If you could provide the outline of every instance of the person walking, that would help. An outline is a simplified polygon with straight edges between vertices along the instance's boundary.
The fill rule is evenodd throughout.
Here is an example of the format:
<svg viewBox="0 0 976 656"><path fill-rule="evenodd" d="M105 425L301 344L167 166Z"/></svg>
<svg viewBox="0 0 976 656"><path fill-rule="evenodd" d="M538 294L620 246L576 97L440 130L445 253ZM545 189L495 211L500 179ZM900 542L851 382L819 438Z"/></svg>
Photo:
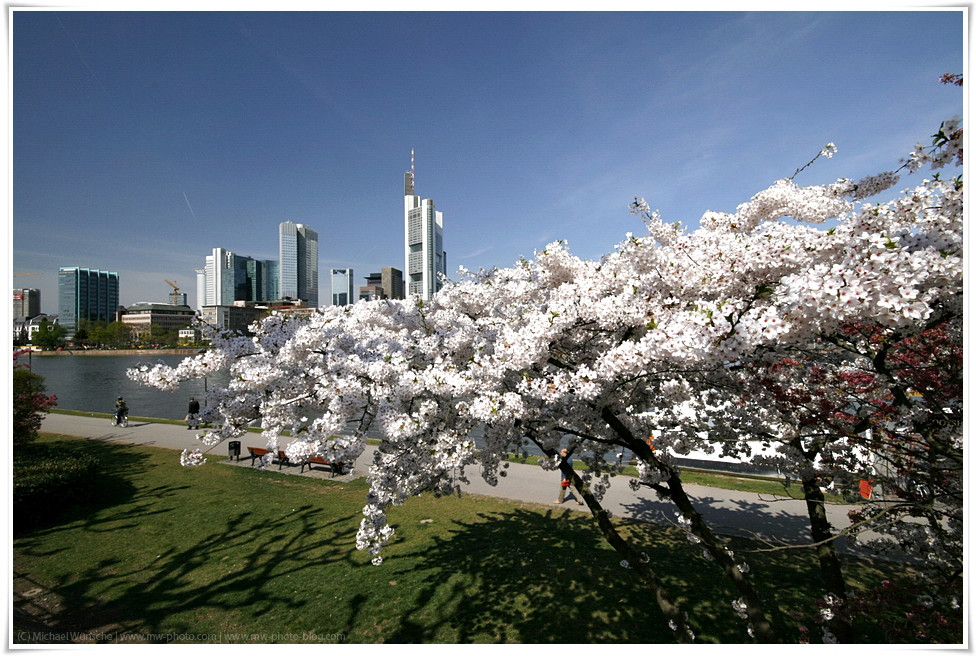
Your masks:
<svg viewBox="0 0 976 656"><path fill-rule="evenodd" d="M576 498L578 505L583 505L583 501L577 496L578 492L570 489L571 484L571 480L565 473L561 471L560 490L558 498L554 503L559 504L564 503L567 490ZM567 449L563 448L560 453L563 460L572 468L572 460Z"/></svg>
<svg viewBox="0 0 976 656"><path fill-rule="evenodd" d="M200 404L193 396L189 397L188 410L186 417L187 426L187 430L194 430L199 428L199 422Z"/></svg>

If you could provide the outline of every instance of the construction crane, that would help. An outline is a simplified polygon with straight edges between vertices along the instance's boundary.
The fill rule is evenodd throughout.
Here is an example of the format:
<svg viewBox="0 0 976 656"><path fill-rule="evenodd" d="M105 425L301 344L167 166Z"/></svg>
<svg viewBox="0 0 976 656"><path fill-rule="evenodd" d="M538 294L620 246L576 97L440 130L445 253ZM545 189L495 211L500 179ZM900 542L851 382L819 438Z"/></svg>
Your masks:
<svg viewBox="0 0 976 656"><path fill-rule="evenodd" d="M13 277L28 276L39 276L44 274L42 273L15 273L14 272Z"/></svg>
<svg viewBox="0 0 976 656"><path fill-rule="evenodd" d="M171 301L171 305L181 305L180 300L179 288L176 283L164 279L174 290L170 293Z"/></svg>

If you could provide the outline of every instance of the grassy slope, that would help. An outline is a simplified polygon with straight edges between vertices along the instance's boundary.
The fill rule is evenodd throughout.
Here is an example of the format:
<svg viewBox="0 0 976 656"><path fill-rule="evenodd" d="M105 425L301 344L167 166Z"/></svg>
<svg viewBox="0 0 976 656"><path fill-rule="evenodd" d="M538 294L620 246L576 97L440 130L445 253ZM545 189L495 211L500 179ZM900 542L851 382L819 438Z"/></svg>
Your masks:
<svg viewBox="0 0 976 656"><path fill-rule="evenodd" d="M46 630L46 641L64 638L119 641L128 633L132 641L245 642L403 642L646 643L671 642L671 635L653 601L605 543L588 516L572 511L474 496L411 499L390 514L397 533L381 567L371 566L368 555L355 549L355 538L366 491L365 482L340 483L209 463L203 468L181 468L173 451L46 436L73 450L83 445L105 464L99 498L36 530L14 537L14 642L37 641ZM732 643L748 640L730 605L735 595L718 572L676 530L633 523L626 527L688 609L701 641ZM746 556L766 597L785 612L809 607L816 593L817 568L809 552L788 551ZM854 580L876 580L881 571L860 565ZM786 641L796 638L788 616L777 613ZM756 546L738 540L731 547L741 554Z"/></svg>

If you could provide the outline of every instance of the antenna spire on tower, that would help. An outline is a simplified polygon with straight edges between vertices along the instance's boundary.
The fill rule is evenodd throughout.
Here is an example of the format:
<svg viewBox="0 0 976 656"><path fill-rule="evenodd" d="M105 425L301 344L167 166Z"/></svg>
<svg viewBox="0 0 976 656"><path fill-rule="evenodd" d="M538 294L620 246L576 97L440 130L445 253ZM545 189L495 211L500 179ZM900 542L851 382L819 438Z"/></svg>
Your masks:
<svg viewBox="0 0 976 656"><path fill-rule="evenodd" d="M414 179L414 149L411 149L411 161L410 170L404 174L404 192L405 196L413 196L415 192Z"/></svg>

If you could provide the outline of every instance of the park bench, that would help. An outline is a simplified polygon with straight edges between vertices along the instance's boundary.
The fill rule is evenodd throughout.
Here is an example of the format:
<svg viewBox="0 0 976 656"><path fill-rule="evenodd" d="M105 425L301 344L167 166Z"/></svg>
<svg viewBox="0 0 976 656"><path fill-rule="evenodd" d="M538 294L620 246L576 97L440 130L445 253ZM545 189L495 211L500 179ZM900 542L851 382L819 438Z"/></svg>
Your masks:
<svg viewBox="0 0 976 656"><path fill-rule="evenodd" d="M251 455L251 465L253 466L256 458L260 458L272 453L270 450L264 448L247 446L250 457ZM279 466L280 470L283 464L291 464L283 450L277 450L277 458Z"/></svg>
<svg viewBox="0 0 976 656"><path fill-rule="evenodd" d="M343 465L344 464L326 461L322 456L314 456L302 463L301 473L303 473L306 466L307 466L311 472L313 464L318 464L323 466L327 466L330 468L333 478L338 472L339 476L343 474Z"/></svg>

